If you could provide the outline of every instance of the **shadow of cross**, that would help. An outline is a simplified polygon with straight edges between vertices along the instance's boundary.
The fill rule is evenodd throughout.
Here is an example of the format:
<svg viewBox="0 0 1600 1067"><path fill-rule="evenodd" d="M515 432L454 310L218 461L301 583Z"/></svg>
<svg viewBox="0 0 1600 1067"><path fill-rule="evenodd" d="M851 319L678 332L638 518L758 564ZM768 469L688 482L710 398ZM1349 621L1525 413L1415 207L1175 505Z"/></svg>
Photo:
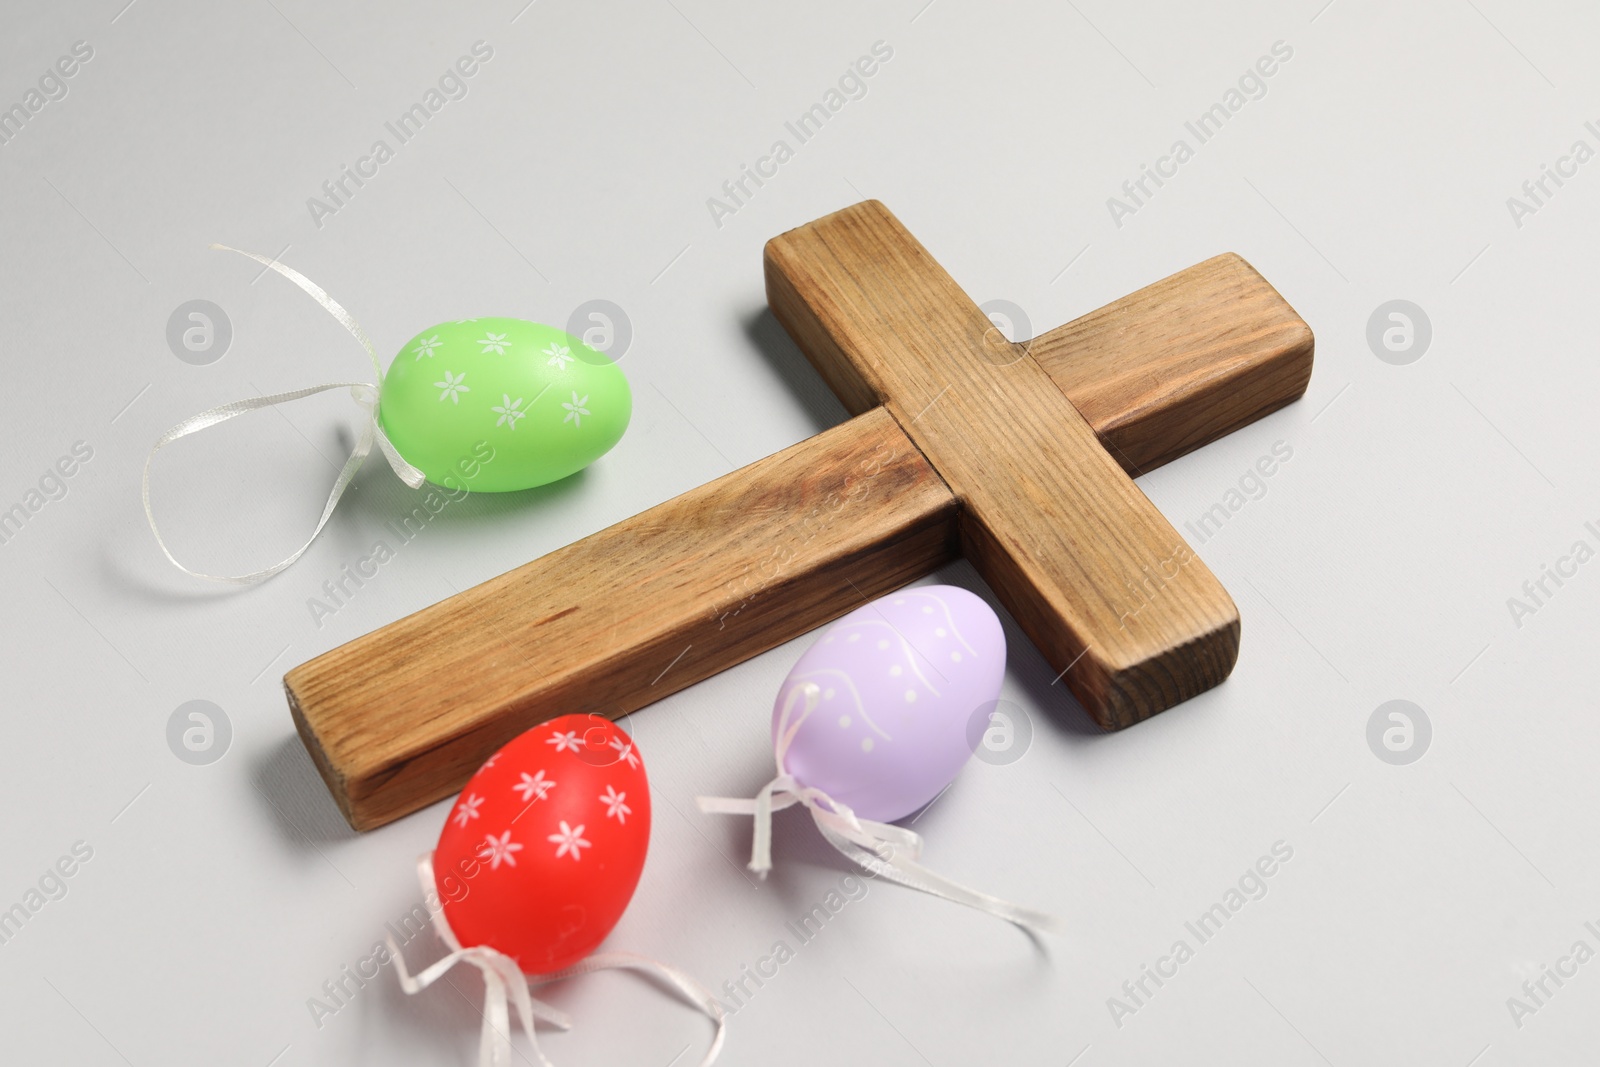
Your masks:
<svg viewBox="0 0 1600 1067"><path fill-rule="evenodd" d="M301 736L351 826L370 829L455 793L493 751L537 722L576 711L618 717L802 634L965 553L1084 708L1106 729L1123 728L1222 682L1236 661L1241 624L1228 593L1131 479L1299 398L1312 370L1313 334L1279 294L1237 255L1223 255L1181 272L1023 345L1008 341L882 203L866 201L781 235L765 246L769 306L854 417L822 433L315 658L286 674L287 696Z"/></svg>

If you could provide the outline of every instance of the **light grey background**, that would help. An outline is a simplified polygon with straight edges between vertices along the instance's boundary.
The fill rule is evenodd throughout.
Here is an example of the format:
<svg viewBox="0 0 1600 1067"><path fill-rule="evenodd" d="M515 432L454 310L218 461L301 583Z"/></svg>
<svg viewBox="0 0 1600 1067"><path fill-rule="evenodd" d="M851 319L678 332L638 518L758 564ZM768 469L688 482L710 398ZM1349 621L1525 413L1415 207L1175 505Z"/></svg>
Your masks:
<svg viewBox="0 0 1600 1067"><path fill-rule="evenodd" d="M3 7L0 106L12 105L78 40L95 55L0 153L1 509L11 507L79 440L94 455L0 552L5 674L0 909L16 903L79 840L94 854L0 951L0 1045L8 1062L246 1065L469 1063L476 1052L478 980L467 972L408 1001L387 972L319 1028L306 1003L418 901L411 861L436 839L443 804L361 837L347 832L294 735L278 681L287 668L372 628L812 434L844 414L765 312L759 254L764 239L868 195L884 200L977 300L1011 300L1040 332L1226 249L1248 257L1317 331L1317 367L1304 400L1140 481L1176 526L1197 519L1281 440L1294 454L1199 552L1239 602L1245 628L1238 668L1222 687L1122 734L1099 736L1015 628L1004 694L1033 719L1032 748L1011 764L974 763L918 824L938 871L1067 917L1072 932L1041 953L999 921L882 884L851 905L731 1019L728 1064L1554 1064L1593 1055L1600 963L1590 960L1518 1025L1506 1001L1600 924L1595 646L1600 563L1587 563L1518 626L1506 602L1600 521L1594 458L1594 255L1600 162L1589 162L1518 226L1506 202L1600 120L1593 5L1505 0L989 3L955 0L783 5L703 0L454 4L115 1ZM319 628L306 603L410 506L408 491L375 459L316 546L288 573L243 594L190 581L161 559L139 509L139 474L150 442L178 419L223 401L366 373L362 352L303 295L211 241L281 255L354 311L386 358L418 328L481 313L561 323L585 299L614 300L631 318L635 421L621 445L579 478L539 492L454 505ZM609 944L673 960L715 987L754 962L847 873L798 812L779 817L777 874L762 886L743 876L749 822L694 814L695 793L748 794L770 773L765 720L798 641L632 716L655 788L654 842L638 894ZM242 572L286 553L309 528L355 423L349 399L333 395L235 422L161 454L154 499L183 559ZM545 1047L561 1063L694 1063L708 1035L706 1020L635 978L600 974L550 993L579 1023ZM495 50L469 87L319 228L305 204L479 39ZM894 55L829 125L719 228L706 204L880 39ZM1294 56L1163 188L1118 227L1106 203L1280 40ZM231 349L206 367L179 361L164 340L168 315L191 299L214 300L232 319ZM189 700L212 700L232 721L231 748L211 765L184 763L167 748L168 716ZM1423 359L1396 367L1368 349L1368 315L1391 299L1424 308L1434 335ZM1368 717L1396 698L1425 709L1433 738L1422 760L1395 766L1368 750ZM1279 840L1294 855L1207 945L1184 929ZM1119 1026L1107 1001L1183 937L1196 956ZM987 591L964 563L941 577Z"/></svg>

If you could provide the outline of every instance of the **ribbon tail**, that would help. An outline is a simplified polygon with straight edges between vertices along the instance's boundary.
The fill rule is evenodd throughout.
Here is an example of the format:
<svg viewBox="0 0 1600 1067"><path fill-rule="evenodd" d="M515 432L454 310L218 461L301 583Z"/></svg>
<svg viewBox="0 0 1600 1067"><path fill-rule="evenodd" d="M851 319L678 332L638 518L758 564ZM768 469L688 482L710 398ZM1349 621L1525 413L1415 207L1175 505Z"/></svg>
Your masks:
<svg viewBox="0 0 1600 1067"><path fill-rule="evenodd" d="M862 833L854 832L840 820L812 808L819 829L828 843L842 854L875 876L996 916L1032 932L1060 934L1065 930L1059 919L1047 913L1023 907L959 884L922 866L914 860L903 856L892 839L875 838L858 823Z"/></svg>
<svg viewBox="0 0 1600 1067"><path fill-rule="evenodd" d="M887 845L894 855L904 855L913 861L920 858L923 846L923 840L920 834L903 827L864 819L858 819L858 827L868 838L867 847L881 853L881 846Z"/></svg>
<svg viewBox="0 0 1600 1067"><path fill-rule="evenodd" d="M515 1006L519 1020L542 1067L553 1067L538 1045L534 1019L542 1019L562 1029L571 1029L572 1021L566 1013L531 997L526 979L517 962L489 946L461 947L440 908L433 913L433 924L441 939L451 952L413 977L409 974L403 957L392 935L386 935L386 940L402 989L408 994L415 994L426 988L459 963L466 963L480 969L485 985L485 1000L479 1047L479 1067L510 1067L511 1025L507 1000ZM425 898L437 894L430 855L426 853L418 858L417 873Z"/></svg>
<svg viewBox="0 0 1600 1067"><path fill-rule="evenodd" d="M530 995L527 977L512 959L496 952L497 959L493 960L506 984L524 1029L533 1038L535 1019L542 1020L561 1030L571 1030L574 1022L569 1014Z"/></svg>
<svg viewBox="0 0 1600 1067"><path fill-rule="evenodd" d="M485 1001L482 1013L478 1060L480 1067L510 1067L511 1025L509 1006L514 1005L520 1022L542 1067L553 1067L538 1045L534 1020L541 1018L563 1029L571 1029L571 1020L567 1014L532 997L525 977L514 960L487 946L457 949L413 976L409 973L400 949L391 935L386 935L387 946L403 991L413 996L430 986L456 965L466 962L481 971L485 987Z"/></svg>
<svg viewBox="0 0 1600 1067"><path fill-rule="evenodd" d="M481 967L485 988L485 999L479 1049L479 1067L509 1067L511 1042L506 983L495 967ZM545 1067L551 1067L540 1054Z"/></svg>
<svg viewBox="0 0 1600 1067"><path fill-rule="evenodd" d="M765 785L754 799L698 796L695 800L701 813L747 815L754 816L754 827L751 859L748 868L765 878L771 867L771 814L800 802L795 790L799 787L789 775L781 775Z"/></svg>
<svg viewBox="0 0 1600 1067"><path fill-rule="evenodd" d="M735 798L704 796L696 796L696 805L702 814L720 814L753 815L755 810L755 800L748 798Z"/></svg>
<svg viewBox="0 0 1600 1067"><path fill-rule="evenodd" d="M365 390L376 396L376 388L369 383L335 382L261 397L249 398L222 405L189 417L170 429L157 440L146 457L142 476L141 497L148 525L164 555L178 569L194 577L237 585L250 585L275 575L294 563L309 549L327 523L335 507L367 457L373 441L375 424L370 417L335 481L315 528L303 544L287 557L268 567L242 575L215 575L193 570L178 561L160 534L150 500L150 471L156 453L172 442L252 411L273 406L338 388L349 388L359 401Z"/></svg>
<svg viewBox="0 0 1600 1067"><path fill-rule="evenodd" d="M415 995L429 986L460 960L461 951L450 954L414 975L410 974L401 951L392 935L386 935L386 942L390 957L394 963L398 979L403 991L410 995Z"/></svg>
<svg viewBox="0 0 1600 1067"><path fill-rule="evenodd" d="M639 954L622 952L596 953L564 970L529 980L536 986L602 970L625 969L643 973L661 981L712 1020L716 1027L713 1039L699 1066L710 1067L720 1055L726 1037L726 1009L701 983L686 972L669 964Z"/></svg>
<svg viewBox="0 0 1600 1067"><path fill-rule="evenodd" d="M751 859L747 867L764 880L771 868L771 846L774 780L766 785L757 795L754 809Z"/></svg>
<svg viewBox="0 0 1600 1067"><path fill-rule="evenodd" d="M379 424L380 384L339 382L239 401L213 408L184 420L157 440L146 457L142 480L142 499L147 521L163 554L176 568L193 577L236 585L250 585L272 577L297 561L313 544L376 442L395 473L411 488L419 488L425 480L424 474L400 455ZM313 532L297 550L275 564L247 574L215 575L196 571L179 562L159 532L150 501L150 469L156 453L169 443L247 412L346 386L368 416L355 446L340 471ZM359 342L369 357L378 383L383 381L383 372L372 343L354 317L322 288L275 259L214 243L211 248L234 252L260 263L289 280L309 295Z"/></svg>
<svg viewBox="0 0 1600 1067"><path fill-rule="evenodd" d="M805 682L788 691L780 708L776 730L775 759L778 775L763 787L753 801L700 797L696 801L703 813L751 814L754 819L751 859L748 868L765 879L771 868L771 813L803 801L800 784L785 770L785 756L795 734L816 708L821 697L820 687L812 682ZM796 705L802 705L796 716Z"/></svg>
<svg viewBox="0 0 1600 1067"><path fill-rule="evenodd" d="M404 459L392 443L383 429L376 410L374 410L372 423L378 445L394 473L409 487L413 489L420 488L426 480L425 473Z"/></svg>
<svg viewBox="0 0 1600 1067"><path fill-rule="evenodd" d="M255 261L284 277L305 292L344 327L362 346L368 354L379 382L383 380L383 371L378 361L374 347L362 328L352 315L323 289L298 272L275 259L269 259L261 255L213 242L211 249L233 252Z"/></svg>

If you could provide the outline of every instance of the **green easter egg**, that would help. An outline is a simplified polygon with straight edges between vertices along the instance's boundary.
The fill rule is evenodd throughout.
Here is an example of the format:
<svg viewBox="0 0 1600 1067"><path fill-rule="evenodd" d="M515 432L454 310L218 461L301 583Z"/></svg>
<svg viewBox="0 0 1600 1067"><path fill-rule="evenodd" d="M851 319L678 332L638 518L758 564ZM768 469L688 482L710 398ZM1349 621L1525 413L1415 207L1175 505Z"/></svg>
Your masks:
<svg viewBox="0 0 1600 1067"><path fill-rule="evenodd" d="M408 341L393 361L381 387L380 423L398 452L432 482L449 488L496 492L520 490L553 482L581 470L615 445L629 424L632 401L627 379L609 358L554 327L512 318L478 318L433 326Z"/></svg>

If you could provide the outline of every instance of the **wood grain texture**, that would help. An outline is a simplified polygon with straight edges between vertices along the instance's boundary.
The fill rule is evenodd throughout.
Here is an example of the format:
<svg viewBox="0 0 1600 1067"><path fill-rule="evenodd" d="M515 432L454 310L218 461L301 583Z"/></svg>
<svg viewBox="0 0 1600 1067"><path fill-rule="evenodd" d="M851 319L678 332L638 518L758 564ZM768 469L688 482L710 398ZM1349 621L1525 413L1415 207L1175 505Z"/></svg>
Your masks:
<svg viewBox="0 0 1600 1067"><path fill-rule="evenodd" d="M1094 718L1107 729L1126 726L1199 693L1225 679L1238 654L1239 614L1227 592L1098 441L1090 425L1026 349L996 346L990 321L882 204L869 200L769 240L765 251L768 303L811 361L852 411L880 404L891 413L960 499L963 548L1019 623Z"/></svg>
<svg viewBox="0 0 1600 1067"><path fill-rule="evenodd" d="M1181 271L1021 345L1056 382L1092 427L1110 452L1131 475L1144 473L1223 436L1301 397L1313 371L1313 332L1268 282L1240 257L1230 252Z"/></svg>
<svg viewBox="0 0 1600 1067"><path fill-rule="evenodd" d="M613 719L798 636L955 558L958 542L956 499L886 411L859 417L324 654L288 672L284 683L298 730L345 816L355 829L370 829L454 793L491 753L530 726L560 714L593 712Z"/></svg>
<svg viewBox="0 0 1600 1067"><path fill-rule="evenodd" d="M622 715L797 636L966 552L1102 726L1121 727L1226 677L1237 654L1238 615L1207 571L1122 474L1151 469L1288 402L1303 392L1313 356L1310 330L1244 260L1226 255L1183 271L1021 346L1005 340L882 205L868 202L778 238L766 250L773 309L856 418L292 669L284 681L297 728L342 810L356 829L370 829L454 793L493 751L531 725L570 711Z"/></svg>

